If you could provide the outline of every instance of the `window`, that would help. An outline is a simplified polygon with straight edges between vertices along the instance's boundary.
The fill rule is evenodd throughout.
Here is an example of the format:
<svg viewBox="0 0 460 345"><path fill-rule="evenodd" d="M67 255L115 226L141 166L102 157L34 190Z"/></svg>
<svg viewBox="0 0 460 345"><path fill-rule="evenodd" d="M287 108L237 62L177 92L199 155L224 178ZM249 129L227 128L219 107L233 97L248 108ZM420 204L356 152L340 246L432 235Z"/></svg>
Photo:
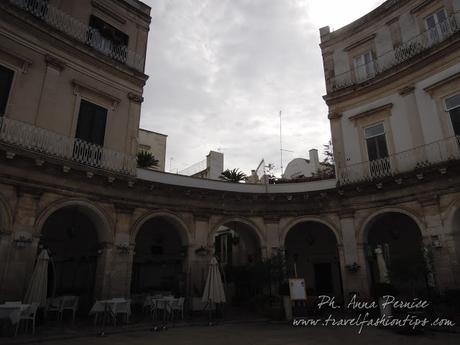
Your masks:
<svg viewBox="0 0 460 345"><path fill-rule="evenodd" d="M94 48L108 55L114 59L119 61L125 63L127 59L127 48L129 40L129 36L97 17L92 15L90 21L89 25L91 29L88 34L88 44Z"/></svg>
<svg viewBox="0 0 460 345"><path fill-rule="evenodd" d="M429 37L432 42L433 43L438 41L444 37L449 33L449 27L447 19L447 15L446 11L443 7L425 18L425 25L427 30L429 30Z"/></svg>
<svg viewBox="0 0 460 345"><path fill-rule="evenodd" d="M365 128L365 137L367 148L368 153L369 161L373 161L381 159L388 157L388 152L386 140L385 129L383 123L379 123L381 124L374 125L370 127Z"/></svg>
<svg viewBox="0 0 460 345"><path fill-rule="evenodd" d="M354 57L353 62L354 67L355 71L355 76L358 82L366 80L373 77L375 73L374 72L374 64L372 52L369 51L361 55Z"/></svg>
<svg viewBox="0 0 460 345"><path fill-rule="evenodd" d="M446 110L449 112L455 136L460 136L460 94L458 94L453 96L446 99L445 102L446 106Z"/></svg>
<svg viewBox="0 0 460 345"><path fill-rule="evenodd" d="M104 108L92 103L85 100L81 100L80 109L78 117L78 121L76 134L76 138L80 139L84 141L98 145L102 147L104 143L105 129L106 125L107 109Z"/></svg>
<svg viewBox="0 0 460 345"><path fill-rule="evenodd" d="M100 167L103 156L103 152L102 148L104 141L106 123L107 111L106 109L90 102L83 100L81 100L76 133L76 138L73 149L73 159L81 163L97 167ZM98 146L88 145L88 143L99 145Z"/></svg>
<svg viewBox="0 0 460 345"><path fill-rule="evenodd" d="M3 116L5 114L7 103L9 97L12 81L13 81L14 71L0 65L0 116Z"/></svg>

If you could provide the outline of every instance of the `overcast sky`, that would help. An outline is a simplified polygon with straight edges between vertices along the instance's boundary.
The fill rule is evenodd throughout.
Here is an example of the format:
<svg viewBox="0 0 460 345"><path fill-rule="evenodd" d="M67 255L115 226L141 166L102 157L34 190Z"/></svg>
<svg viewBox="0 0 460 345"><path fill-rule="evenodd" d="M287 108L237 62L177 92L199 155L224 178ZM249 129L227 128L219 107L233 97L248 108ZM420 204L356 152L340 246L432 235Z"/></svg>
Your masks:
<svg viewBox="0 0 460 345"><path fill-rule="evenodd" d="M292 158L307 157L309 148L321 149L330 137L327 108L322 98L325 92L322 62L319 44L319 28L327 25L336 30L380 5L380 0L143 0L152 7L146 70L150 77L145 88L141 122L141 127L168 135L166 170L175 172L204 159L210 150L219 150L225 154L225 168L239 168L248 173L255 168L263 157L267 163L274 163L278 174L280 166L279 111L282 110L283 148L292 152L284 152L284 168Z"/></svg>

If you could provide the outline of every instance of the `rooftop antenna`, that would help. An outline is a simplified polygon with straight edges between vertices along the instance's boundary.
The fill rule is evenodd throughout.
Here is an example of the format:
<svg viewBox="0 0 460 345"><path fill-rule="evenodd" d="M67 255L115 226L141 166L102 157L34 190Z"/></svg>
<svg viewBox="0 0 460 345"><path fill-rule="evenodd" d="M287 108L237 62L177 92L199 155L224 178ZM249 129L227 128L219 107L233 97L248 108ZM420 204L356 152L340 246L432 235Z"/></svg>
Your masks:
<svg viewBox="0 0 460 345"><path fill-rule="evenodd" d="M280 166L281 170L281 174L282 176L284 172L283 165L283 152L293 152L295 151L287 150L283 149L282 142L282 113L281 109L279 113L280 119L280 159L281 163Z"/></svg>
<svg viewBox="0 0 460 345"><path fill-rule="evenodd" d="M283 175L283 156L282 139L282 112L281 109L279 113L280 121L280 161L281 175Z"/></svg>

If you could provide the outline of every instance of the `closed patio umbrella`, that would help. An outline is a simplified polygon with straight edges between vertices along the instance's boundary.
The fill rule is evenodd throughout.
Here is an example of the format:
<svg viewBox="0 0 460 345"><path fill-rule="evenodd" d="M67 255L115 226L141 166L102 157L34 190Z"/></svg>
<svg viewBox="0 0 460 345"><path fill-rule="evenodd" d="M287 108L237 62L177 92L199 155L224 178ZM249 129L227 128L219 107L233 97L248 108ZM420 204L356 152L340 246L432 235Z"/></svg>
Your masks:
<svg viewBox="0 0 460 345"><path fill-rule="evenodd" d="M377 246L375 250L376 257L379 274L379 282L381 283L385 283L389 284L390 282L387 266L384 258L383 255L382 247L381 246Z"/></svg>
<svg viewBox="0 0 460 345"><path fill-rule="evenodd" d="M226 301L224 289L218 265L217 259L213 256L210 262L208 274L202 298L202 302L205 302L211 313L212 308L212 304L216 304L225 303Z"/></svg>
<svg viewBox="0 0 460 345"><path fill-rule="evenodd" d="M24 298L24 303L29 304L35 302L39 303L40 308L46 305L47 292L48 280L48 272L49 256L47 250L42 250L37 259L29 284L27 291Z"/></svg>

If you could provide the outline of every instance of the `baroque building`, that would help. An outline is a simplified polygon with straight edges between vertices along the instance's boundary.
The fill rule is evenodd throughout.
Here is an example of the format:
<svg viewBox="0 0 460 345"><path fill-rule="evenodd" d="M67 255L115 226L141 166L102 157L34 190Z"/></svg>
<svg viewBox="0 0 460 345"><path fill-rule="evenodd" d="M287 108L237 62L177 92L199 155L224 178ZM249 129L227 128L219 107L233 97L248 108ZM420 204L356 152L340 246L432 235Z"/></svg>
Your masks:
<svg viewBox="0 0 460 345"><path fill-rule="evenodd" d="M327 294L345 298L353 291L368 297L379 280L374 249L380 246L390 267L392 282L402 291L426 289L426 266L431 267L432 286L441 292L460 286L460 176L458 131L460 87L459 0L389 0L370 13L336 32L321 28L321 40L335 158L337 179L281 184L236 184L136 168L135 156L139 148L138 135L143 86L148 78L143 71L151 9L137 0L86 0L77 2L53 0L8 0L0 3L0 282L0 300L22 299L37 255L43 247L49 250L55 266L49 278L50 294L79 294L81 311L87 309L95 298L126 297L158 291L170 291L187 296L190 309L201 296L210 255L215 252L226 269L250 267L283 251L290 276L304 277L309 295ZM226 279L230 301L250 298L261 291L252 291L233 274Z"/></svg>

